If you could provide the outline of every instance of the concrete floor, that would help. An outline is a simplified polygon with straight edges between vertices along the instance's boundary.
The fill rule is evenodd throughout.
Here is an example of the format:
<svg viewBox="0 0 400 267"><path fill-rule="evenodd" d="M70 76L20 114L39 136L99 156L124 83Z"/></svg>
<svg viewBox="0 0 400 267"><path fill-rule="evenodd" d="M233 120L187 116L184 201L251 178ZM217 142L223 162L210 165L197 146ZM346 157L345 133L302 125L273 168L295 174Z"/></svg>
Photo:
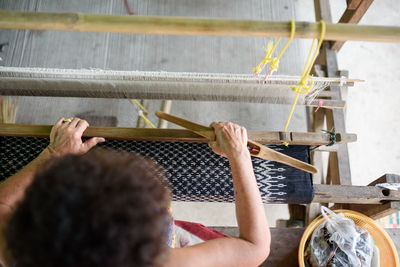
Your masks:
<svg viewBox="0 0 400 267"><path fill-rule="evenodd" d="M340 69L350 70L350 77L364 79L366 82L349 89L347 108L347 133L358 133L358 141L349 145L349 150L353 184L365 185L385 173L400 173L400 147L394 138L399 135L400 117L398 102L400 98L400 91L396 89L400 83L400 44L392 44L347 42L338 55ZM213 105L201 104L195 107L191 103L174 101L171 112L205 124L213 120L233 120L244 125L250 129L281 130L288 108L284 107L273 114L274 120L282 123L271 123L271 114L272 110L261 105L251 107L252 112L248 107L234 103L213 103ZM173 203L174 215L177 219L193 221L215 226L222 225L227 226L236 225L234 209L234 204L208 203ZM314 21L313 0L298 0L296 1L281 1L275 6L271 6L271 1L262 7L271 19L286 19L292 17L297 20ZM374 1L360 24L387 25L400 25L400 2L396 0ZM118 126L134 126L136 121L134 110L127 101L115 104L115 100L102 100L94 101L88 100L92 113L113 114L118 116ZM58 114L43 112L49 104L45 99L28 99L21 102L37 108L34 112L26 110L23 116L19 115L18 122L29 123L52 123ZM233 58L223 52L230 49L221 49L222 56L232 62L225 62L227 72L235 70L234 64L240 60L240 64L250 68L262 57L262 45L266 40L257 43L252 39L252 50L261 46L260 53L254 52L250 58L242 59L237 53ZM80 53L71 54L73 65L63 67L93 67L117 69L125 69L130 62L125 58L123 64L111 63L106 60L94 58L89 64L79 63ZM288 48L289 58L297 58L299 63L304 61L304 55L308 50L310 40L296 40L293 46ZM276 219L288 219L287 205L265 205L269 221L274 227ZM206 71L210 62L214 62L210 72L220 70L222 66L216 66L217 58L207 56L206 52L203 48L199 63L204 69L196 70L193 61L187 59L189 71ZM54 99L52 105L57 105L59 113L65 116L72 110L79 110L81 104L71 99L67 101ZM344 10L346 0L331 1L333 18L337 21ZM288 61L282 63L282 73L287 74L296 74L303 63L298 64ZM170 63L155 63L156 69L147 68L143 70L158 70L181 71L182 65L177 67L172 60ZM299 111L297 121L293 124L296 131L305 131L304 111ZM216 39L212 39L211 45L226 48L230 39L225 43L221 43ZM22 57L17 66L29 66L32 58L27 61ZM159 101L153 101L150 110L155 112L159 107ZM143 9L142 4L134 2L132 9ZM215 11L211 16L226 16ZM151 61L157 59L151 57L152 51L147 51ZM131 57L137 50L127 51ZM56 61L53 67L65 62ZM89 9L94 3L87 1ZM43 116L36 116L41 109ZM269 12L272 7L277 12ZM90 34L85 34L85 38L90 38ZM169 45L173 47L172 37ZM205 116L204 109L209 111ZM97 46L92 49L101 50ZM112 12L122 12L117 9ZM218 8L225 9L224 5ZM212 4L213 0L206 3ZM143 61L142 57L137 61ZM276 13L282 12L281 16ZM195 41L201 42L200 38Z"/></svg>

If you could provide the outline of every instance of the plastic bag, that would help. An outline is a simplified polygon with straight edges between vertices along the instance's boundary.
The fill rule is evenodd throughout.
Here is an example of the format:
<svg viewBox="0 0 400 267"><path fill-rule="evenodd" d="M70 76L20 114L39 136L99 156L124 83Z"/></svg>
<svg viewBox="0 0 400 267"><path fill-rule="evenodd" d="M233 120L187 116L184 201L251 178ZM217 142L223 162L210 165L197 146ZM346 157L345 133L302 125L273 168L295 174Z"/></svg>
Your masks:
<svg viewBox="0 0 400 267"><path fill-rule="evenodd" d="M347 218L341 213L337 214L322 205L321 212L326 221L316 228L310 240L309 246L310 250L310 262L312 266L328 266L332 267L336 266L347 267L370 267L374 247L373 240L368 231L356 225L353 220Z"/></svg>

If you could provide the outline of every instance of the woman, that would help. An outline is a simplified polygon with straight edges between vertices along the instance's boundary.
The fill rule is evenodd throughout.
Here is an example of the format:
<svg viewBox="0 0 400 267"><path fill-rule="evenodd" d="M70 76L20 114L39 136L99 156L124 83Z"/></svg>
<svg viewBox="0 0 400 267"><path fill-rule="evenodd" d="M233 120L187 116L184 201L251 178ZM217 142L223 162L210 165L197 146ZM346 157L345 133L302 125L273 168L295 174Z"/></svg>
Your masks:
<svg viewBox="0 0 400 267"><path fill-rule="evenodd" d="M244 128L229 122L215 122L211 124L216 134L216 140L208 144L214 152L227 158L231 167L235 195L236 213L240 236L236 238L223 237L185 248L170 248L166 246L171 222L168 210L170 199L168 191L156 173L157 166L150 161L136 155L106 151L88 151L100 142L105 142L104 138L95 137L83 142L81 138L88 125L87 121L76 118L68 121L61 117L53 127L50 136L50 144L35 160L0 185L0 263L5 266L194 266L258 266L268 257L270 245L270 233L247 146L247 134Z"/></svg>

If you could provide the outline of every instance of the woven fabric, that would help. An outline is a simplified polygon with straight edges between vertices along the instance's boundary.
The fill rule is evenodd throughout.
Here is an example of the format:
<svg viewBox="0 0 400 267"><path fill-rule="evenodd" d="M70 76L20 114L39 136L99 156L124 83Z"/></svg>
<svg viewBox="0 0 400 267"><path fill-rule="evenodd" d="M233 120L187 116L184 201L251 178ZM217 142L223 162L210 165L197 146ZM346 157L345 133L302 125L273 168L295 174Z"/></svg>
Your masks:
<svg viewBox="0 0 400 267"><path fill-rule="evenodd" d="M213 153L206 143L169 142L132 141L120 140L109 140L98 146L139 153L154 160L164 167L168 179L173 189L173 201L199 201L222 202L234 202L234 195L232 178L228 161L224 158ZM253 157L252 160L255 174L262 198L264 203L311 203L313 196L311 175L300 170L275 162ZM12 175L32 160L48 145L49 139L45 138L10 137L0 137L0 179L2 180ZM309 162L308 146L292 146L288 147L271 145L269 147L303 161Z"/></svg>

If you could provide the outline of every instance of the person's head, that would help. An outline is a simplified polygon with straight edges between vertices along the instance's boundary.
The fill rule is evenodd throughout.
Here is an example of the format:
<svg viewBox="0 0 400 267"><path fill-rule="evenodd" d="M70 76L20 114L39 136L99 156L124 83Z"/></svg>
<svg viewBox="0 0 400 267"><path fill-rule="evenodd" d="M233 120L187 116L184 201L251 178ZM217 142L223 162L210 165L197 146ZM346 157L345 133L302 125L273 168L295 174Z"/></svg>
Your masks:
<svg viewBox="0 0 400 267"><path fill-rule="evenodd" d="M165 185L164 177L160 177L160 167L149 160L133 154L107 151L98 149L83 155L69 155L51 160L44 169L37 173L31 185L27 190L24 199L18 206L11 218L5 233L7 244L18 267L33 266L151 266L158 266L166 258L168 250L167 243L169 226L171 219L168 211L170 199L170 194Z"/></svg>

